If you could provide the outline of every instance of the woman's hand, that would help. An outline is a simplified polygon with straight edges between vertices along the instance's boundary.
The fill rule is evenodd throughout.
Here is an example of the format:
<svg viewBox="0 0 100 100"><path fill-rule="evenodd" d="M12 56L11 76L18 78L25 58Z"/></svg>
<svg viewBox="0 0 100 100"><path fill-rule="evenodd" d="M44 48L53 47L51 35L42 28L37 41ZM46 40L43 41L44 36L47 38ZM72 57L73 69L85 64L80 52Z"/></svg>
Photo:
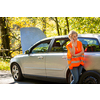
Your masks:
<svg viewBox="0 0 100 100"><path fill-rule="evenodd" d="M76 54L72 54L72 56L78 56Z"/></svg>
<svg viewBox="0 0 100 100"><path fill-rule="evenodd" d="M74 43L74 41L71 37L70 39L72 44Z"/></svg>

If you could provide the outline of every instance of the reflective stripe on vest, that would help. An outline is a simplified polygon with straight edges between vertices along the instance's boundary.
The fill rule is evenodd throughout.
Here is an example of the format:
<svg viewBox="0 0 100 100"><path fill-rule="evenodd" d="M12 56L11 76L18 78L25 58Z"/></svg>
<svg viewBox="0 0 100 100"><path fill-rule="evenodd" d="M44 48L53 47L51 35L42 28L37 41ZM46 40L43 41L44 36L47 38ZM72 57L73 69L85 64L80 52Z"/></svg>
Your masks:
<svg viewBox="0 0 100 100"><path fill-rule="evenodd" d="M72 56L72 58L84 57L84 55L80 55L82 56Z"/></svg>
<svg viewBox="0 0 100 100"><path fill-rule="evenodd" d="M66 60L70 61L72 59L70 58Z"/></svg>
<svg viewBox="0 0 100 100"><path fill-rule="evenodd" d="M85 61L83 60L79 60L81 61L71 61L71 63L67 65L70 66L71 66L71 64L81 63L81 62L85 63Z"/></svg>
<svg viewBox="0 0 100 100"><path fill-rule="evenodd" d="M72 59L71 58L68 58L67 60L72 62L70 63L76 63L84 61L83 62L85 61L83 60L82 59L77 61L72 61L70 60ZM85 55L81 55L81 56L76 57L78 56L72 56L72 58L75 58L83 57L84 60L84 56Z"/></svg>
<svg viewBox="0 0 100 100"><path fill-rule="evenodd" d="M71 61L71 63L79 63L81 61Z"/></svg>
<svg viewBox="0 0 100 100"><path fill-rule="evenodd" d="M71 63L78 63L84 61L82 60L78 61L80 60L76 61L71 61Z"/></svg>

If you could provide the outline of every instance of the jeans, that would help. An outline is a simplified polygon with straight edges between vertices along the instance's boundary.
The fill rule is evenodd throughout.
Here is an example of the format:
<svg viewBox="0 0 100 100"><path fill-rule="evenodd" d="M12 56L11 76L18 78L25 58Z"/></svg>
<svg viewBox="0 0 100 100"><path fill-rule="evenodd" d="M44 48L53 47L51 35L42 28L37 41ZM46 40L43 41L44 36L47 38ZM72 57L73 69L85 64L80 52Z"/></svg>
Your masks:
<svg viewBox="0 0 100 100"><path fill-rule="evenodd" d="M79 65L81 66L75 67L71 70L70 70L73 76L73 80L72 80L71 84L76 84L78 82L80 74L81 74L83 67L82 65Z"/></svg>

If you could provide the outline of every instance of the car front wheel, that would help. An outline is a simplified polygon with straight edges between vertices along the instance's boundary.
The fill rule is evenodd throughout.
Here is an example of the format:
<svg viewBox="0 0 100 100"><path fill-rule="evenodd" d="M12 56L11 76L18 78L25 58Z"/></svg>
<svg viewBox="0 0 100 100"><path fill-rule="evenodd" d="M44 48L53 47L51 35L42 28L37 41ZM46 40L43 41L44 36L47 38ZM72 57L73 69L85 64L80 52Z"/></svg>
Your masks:
<svg viewBox="0 0 100 100"><path fill-rule="evenodd" d="M23 79L22 73L19 65L15 63L12 65L11 72L13 77L15 81L19 81Z"/></svg>

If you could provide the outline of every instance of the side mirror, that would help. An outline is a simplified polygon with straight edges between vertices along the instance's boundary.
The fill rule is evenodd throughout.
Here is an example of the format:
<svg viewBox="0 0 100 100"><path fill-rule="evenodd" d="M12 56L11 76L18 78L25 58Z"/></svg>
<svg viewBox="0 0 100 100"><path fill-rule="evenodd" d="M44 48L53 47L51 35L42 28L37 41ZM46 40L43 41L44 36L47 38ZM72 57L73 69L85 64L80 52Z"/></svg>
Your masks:
<svg viewBox="0 0 100 100"><path fill-rule="evenodd" d="M25 54L29 54L29 50L27 50L26 49Z"/></svg>

